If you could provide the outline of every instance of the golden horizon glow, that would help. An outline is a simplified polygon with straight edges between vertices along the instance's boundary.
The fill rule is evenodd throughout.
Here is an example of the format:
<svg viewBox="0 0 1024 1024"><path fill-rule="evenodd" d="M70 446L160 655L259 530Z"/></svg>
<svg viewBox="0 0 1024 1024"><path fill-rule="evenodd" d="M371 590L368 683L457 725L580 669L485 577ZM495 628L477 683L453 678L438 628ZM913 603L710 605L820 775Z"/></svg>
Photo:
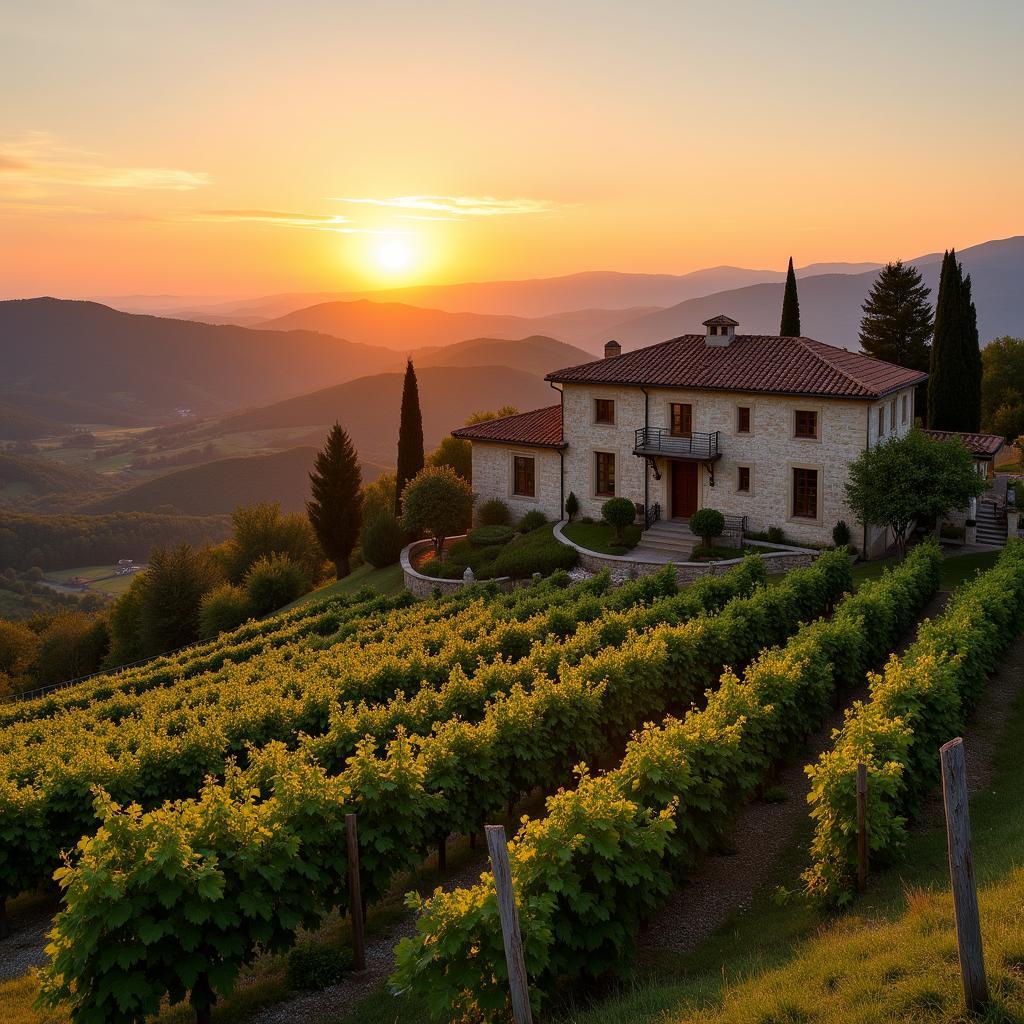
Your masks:
<svg viewBox="0 0 1024 1024"><path fill-rule="evenodd" d="M980 0L969 11L954 3L821 5L802 0L778 7L740 0L723 8L666 1L467 6L455 0L429 10L406 0L352 17L349 6L311 0L299 18L281 7L254 18L247 0L126 5L94 0L69 5L56 20L44 5L12 5L0 29L0 296L106 297L137 293L237 297L284 291L344 291L421 284L545 277L591 270L676 274L719 265L782 270L791 254L797 264L904 259L1024 232L1024 134L1017 130L1024 77L1015 46L1024 33L1024 6ZM947 142L954 136L958 152L985 154L980 160L953 160ZM716 63L727 39L728 73Z"/></svg>

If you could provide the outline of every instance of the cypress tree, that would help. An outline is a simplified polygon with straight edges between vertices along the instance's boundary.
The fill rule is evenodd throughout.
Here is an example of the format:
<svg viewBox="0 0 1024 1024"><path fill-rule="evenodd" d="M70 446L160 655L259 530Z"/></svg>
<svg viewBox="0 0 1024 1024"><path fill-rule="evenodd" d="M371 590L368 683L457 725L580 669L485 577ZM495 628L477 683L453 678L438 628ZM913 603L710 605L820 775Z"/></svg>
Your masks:
<svg viewBox="0 0 1024 1024"><path fill-rule="evenodd" d="M779 335L783 337L797 337L801 336L800 314L796 280L792 257L790 256L785 286Z"/></svg>
<svg viewBox="0 0 1024 1024"><path fill-rule="evenodd" d="M361 473L356 451L347 432L336 422L329 433L323 449L318 453L314 462L314 471L310 474L312 498L307 504L307 514L325 554L334 563L338 579L344 578L350 571L350 556L358 538L362 520Z"/></svg>
<svg viewBox="0 0 1024 1024"><path fill-rule="evenodd" d="M424 453L422 419L419 401L417 380L411 358L407 362L402 394L396 476L396 516L401 518L402 510L401 501L402 493L408 481L414 478L424 466Z"/></svg>
<svg viewBox="0 0 1024 1024"><path fill-rule="evenodd" d="M981 377L976 311L972 300L970 279L965 280L954 249L944 254L936 306L928 392L929 426L936 430L973 431L979 429Z"/></svg>

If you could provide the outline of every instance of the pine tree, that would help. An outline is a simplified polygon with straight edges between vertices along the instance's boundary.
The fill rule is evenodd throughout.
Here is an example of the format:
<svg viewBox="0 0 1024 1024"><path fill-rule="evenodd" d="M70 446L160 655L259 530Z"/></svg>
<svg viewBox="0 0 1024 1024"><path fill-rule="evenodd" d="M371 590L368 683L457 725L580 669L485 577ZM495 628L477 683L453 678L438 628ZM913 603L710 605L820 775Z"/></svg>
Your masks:
<svg viewBox="0 0 1024 1024"><path fill-rule="evenodd" d="M927 371L930 363L930 345L933 329L932 311L928 298L930 291L923 283L921 276L916 268L897 260L886 265L875 280L870 293L862 307L863 315L860 326L859 339L864 353L885 361L916 370Z"/></svg>
<svg viewBox="0 0 1024 1024"><path fill-rule="evenodd" d="M970 278L965 279L953 249L944 254L936 307L928 392L929 426L934 429L962 431L979 430L981 401L981 372L976 310L972 301Z"/></svg>
<svg viewBox="0 0 1024 1024"><path fill-rule="evenodd" d="M401 500L403 491L407 482L414 478L424 466L424 453L422 419L418 395L418 385L412 361L408 359L402 393L398 446L396 478L396 516L401 518L402 512Z"/></svg>
<svg viewBox="0 0 1024 1024"><path fill-rule="evenodd" d="M329 433L323 449L318 453L314 462L314 471L310 474L312 499L307 505L307 514L325 554L334 563L339 580L350 573L350 557L359 535L362 519L361 474L357 453L347 432L336 422Z"/></svg>
<svg viewBox="0 0 1024 1024"><path fill-rule="evenodd" d="M783 337L797 337L801 336L800 314L796 280L792 257L790 256L785 286L779 335Z"/></svg>

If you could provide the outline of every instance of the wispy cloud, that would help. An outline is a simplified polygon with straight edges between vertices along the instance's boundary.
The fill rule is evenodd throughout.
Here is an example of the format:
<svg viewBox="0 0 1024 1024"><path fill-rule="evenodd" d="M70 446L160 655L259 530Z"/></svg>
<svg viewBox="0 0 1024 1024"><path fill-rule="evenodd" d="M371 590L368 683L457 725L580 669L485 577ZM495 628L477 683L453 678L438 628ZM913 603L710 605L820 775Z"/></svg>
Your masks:
<svg viewBox="0 0 1024 1024"><path fill-rule="evenodd" d="M400 229L378 228L366 228L353 225L350 218L341 215L298 213L259 209L198 210L187 219L264 223L287 227L299 227L348 234L367 234L396 235L409 233Z"/></svg>
<svg viewBox="0 0 1024 1024"><path fill-rule="evenodd" d="M0 141L0 182L8 193L12 190L24 198L39 198L75 188L130 191L141 190L188 191L201 188L210 182L206 173L173 168L112 165L95 154L63 146L47 133L34 132L14 140Z"/></svg>
<svg viewBox="0 0 1024 1024"><path fill-rule="evenodd" d="M472 197L464 196L413 195L385 198L353 197L333 197L337 202L422 212L416 219L460 219L464 217L483 217L532 214L549 212L559 205L550 201L524 198L499 199L487 196ZM429 217L421 214L450 215L445 217Z"/></svg>

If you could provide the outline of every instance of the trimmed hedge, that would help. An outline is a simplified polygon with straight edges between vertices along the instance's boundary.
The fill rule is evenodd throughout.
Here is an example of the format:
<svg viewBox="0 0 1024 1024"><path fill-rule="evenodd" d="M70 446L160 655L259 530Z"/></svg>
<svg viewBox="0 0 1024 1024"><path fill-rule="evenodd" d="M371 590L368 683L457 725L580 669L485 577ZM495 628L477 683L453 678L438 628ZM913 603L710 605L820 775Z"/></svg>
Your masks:
<svg viewBox="0 0 1024 1024"><path fill-rule="evenodd" d="M592 778L581 765L578 786L548 799L546 818L526 823L511 844L510 855L534 1008L564 980L612 973L628 954L641 922L652 914L672 888L676 872L687 869L724 833L734 807L748 797L774 764L820 723L830 709L836 686L853 685L878 653L892 644L937 588L940 554L935 546L918 548L899 568L866 585L839 605L832 620L805 625L784 647L765 649L740 678L727 669L716 690L706 692L706 706L658 726L648 726L630 742L621 766L604 776ZM493 1020L507 1011L508 980L492 876L484 875L478 886L447 893L437 890L428 900L411 893L408 904L420 912L416 936L399 943L393 986L412 994L440 1020Z"/></svg>
<svg viewBox="0 0 1024 1024"><path fill-rule="evenodd" d="M489 526L482 526L472 529L467 536L469 543L476 548L484 548L492 546L505 544L512 540L514 532L511 527L503 525L491 525Z"/></svg>
<svg viewBox="0 0 1024 1024"><path fill-rule="evenodd" d="M810 798L816 828L811 850L813 864L803 876L811 893L839 904L850 902L857 868L856 767L862 761L868 769L867 830L871 860L888 864L898 855L906 839L906 826L924 794L938 783L938 748L962 729L965 716L1000 657L1024 625L1024 541L1010 540L995 567L957 590L941 617L921 624L916 642L901 659L893 655L881 674L871 674L871 699L853 706L832 748L806 769L812 783Z"/></svg>

